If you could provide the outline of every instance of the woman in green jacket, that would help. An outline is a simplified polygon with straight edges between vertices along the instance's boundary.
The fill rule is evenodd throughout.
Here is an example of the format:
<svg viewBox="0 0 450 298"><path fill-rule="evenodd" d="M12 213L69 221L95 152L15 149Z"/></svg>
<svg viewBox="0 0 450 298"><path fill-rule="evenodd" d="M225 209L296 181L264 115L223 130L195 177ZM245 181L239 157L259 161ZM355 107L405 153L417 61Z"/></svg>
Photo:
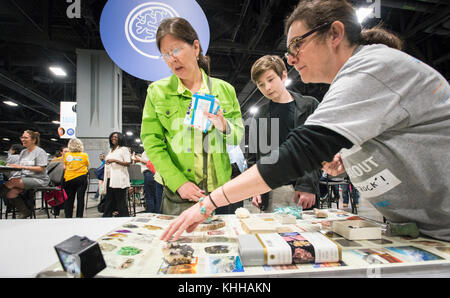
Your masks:
<svg viewBox="0 0 450 298"><path fill-rule="evenodd" d="M163 58L173 73L171 76L152 83L148 89L143 115L141 131L141 139L148 157L153 163L158 174L155 179L164 185L162 208L162 213L176 215L191 206L206 194L228 181L231 175L231 167L226 148L227 144L238 145L243 135L243 126L239 103L234 89L229 83L209 76L209 58L204 56L197 34L190 24L184 18L170 18L164 20L158 28L156 41ZM183 123L191 103L192 97L196 92L214 95L220 101L220 109L216 115L204 112L205 116L212 122L212 128L206 134Z"/></svg>

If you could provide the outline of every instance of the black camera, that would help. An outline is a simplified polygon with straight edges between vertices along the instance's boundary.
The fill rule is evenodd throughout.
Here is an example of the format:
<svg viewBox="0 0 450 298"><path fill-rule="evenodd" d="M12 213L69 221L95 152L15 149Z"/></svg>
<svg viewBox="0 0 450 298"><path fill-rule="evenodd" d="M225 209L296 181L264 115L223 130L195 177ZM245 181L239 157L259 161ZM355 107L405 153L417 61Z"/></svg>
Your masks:
<svg viewBox="0 0 450 298"><path fill-rule="evenodd" d="M95 241L90 240L86 237L81 237L76 235L62 242L55 246L55 249L63 269L70 275L76 277L84 277L88 278L93 277L99 272L105 268L106 266L99 244Z"/></svg>

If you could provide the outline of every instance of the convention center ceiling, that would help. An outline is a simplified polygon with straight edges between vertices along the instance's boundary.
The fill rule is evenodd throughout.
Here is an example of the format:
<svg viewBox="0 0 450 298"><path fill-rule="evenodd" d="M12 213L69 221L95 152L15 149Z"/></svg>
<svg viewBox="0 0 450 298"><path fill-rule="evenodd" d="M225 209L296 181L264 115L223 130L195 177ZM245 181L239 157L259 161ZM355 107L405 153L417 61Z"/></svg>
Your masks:
<svg viewBox="0 0 450 298"><path fill-rule="evenodd" d="M77 18L68 18L67 10L73 0L2 0L0 7L0 134L1 153L8 149L11 143L19 142L19 137L26 128L41 132L41 145L47 152L52 153L67 142L59 139L57 131L60 110L59 101L76 101L76 49L87 49L104 50L99 31L100 16L107 0L81 0L81 15ZM262 104L262 96L250 79L250 68L255 60L265 54L284 55L286 44L283 27L285 18L294 8L298 0L197 0L206 15L210 29L210 42L207 54L211 59L211 75L229 82L235 87L244 119L250 116L249 108ZM355 5L367 6L369 2L379 3L380 18L370 18L363 23L363 27L371 27L381 22L385 27L399 34L405 42L405 51L440 71L448 80L450 76L450 0L354 0ZM132 131L134 136L139 136L142 111L149 82L123 72L122 111L123 132ZM325 84L303 84L293 69L288 75L292 81L288 88L315 97L320 101L329 87ZM54 76L48 69L53 63L64 67L67 75L63 77ZM134 137L129 140L130 146L136 146ZM17 106L6 105L5 101L13 101Z"/></svg>

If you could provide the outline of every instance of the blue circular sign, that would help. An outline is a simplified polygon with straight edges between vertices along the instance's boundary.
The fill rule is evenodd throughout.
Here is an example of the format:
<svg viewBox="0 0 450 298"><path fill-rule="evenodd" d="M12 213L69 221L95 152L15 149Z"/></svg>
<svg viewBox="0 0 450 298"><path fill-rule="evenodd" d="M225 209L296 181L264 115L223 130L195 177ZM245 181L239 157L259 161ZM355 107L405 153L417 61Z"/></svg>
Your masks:
<svg viewBox="0 0 450 298"><path fill-rule="evenodd" d="M209 26L204 12L195 0L166 0L156 1L134 0L109 0L103 9L100 21L100 31L101 39L105 49L110 57L121 69L138 78L150 81L155 81L171 75L171 71L162 58L156 44L156 34L158 27L162 20L172 17L181 17L186 19L193 27L198 34L204 55L209 47L210 35Z"/></svg>
<svg viewBox="0 0 450 298"><path fill-rule="evenodd" d="M66 131L67 135L71 136L74 135L75 132L74 129L70 128Z"/></svg>

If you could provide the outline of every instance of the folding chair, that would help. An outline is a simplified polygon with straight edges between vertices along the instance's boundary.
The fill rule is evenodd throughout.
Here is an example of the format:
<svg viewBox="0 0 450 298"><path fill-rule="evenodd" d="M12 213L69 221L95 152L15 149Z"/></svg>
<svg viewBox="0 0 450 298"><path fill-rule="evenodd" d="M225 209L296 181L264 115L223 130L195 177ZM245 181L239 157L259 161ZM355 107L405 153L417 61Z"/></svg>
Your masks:
<svg viewBox="0 0 450 298"><path fill-rule="evenodd" d="M320 199L320 209L326 204L330 209L332 206L332 202L336 203L337 207L335 208L339 209L339 198L335 198L332 187L342 185L349 185L349 197L352 208L352 213L357 214L357 210L355 201L356 195L356 190L353 185L352 185L348 176L331 176L331 177L327 174L325 177L325 181L319 181L319 184L326 185L327 193L324 197Z"/></svg>
<svg viewBox="0 0 450 298"><path fill-rule="evenodd" d="M61 162L54 162L48 164L47 169L47 173L49 177L50 181L49 185L45 187L40 187L32 189L34 193L34 198L36 192L42 192L42 204L44 204L48 219L50 217L49 210L47 202L44 199L44 193L48 192L55 191L61 192L61 195L64 195L64 191L62 186L64 181L64 164ZM54 214L55 219L57 214Z"/></svg>
<svg viewBox="0 0 450 298"><path fill-rule="evenodd" d="M19 194L19 199L23 200L32 213L31 212L30 218L36 218L35 207L34 195L31 189ZM8 219L8 214L11 213L13 219L17 218L16 217L16 209L12 203L5 199L4 198L5 210L5 214L4 212L5 219ZM0 215L0 219L2 218Z"/></svg>
<svg viewBox="0 0 450 298"><path fill-rule="evenodd" d="M87 173L88 177L87 176L88 181L87 190L86 188L85 210L87 213L89 193L90 194L92 194L92 193L96 194L98 190L98 184L98 179L95 173L96 168L89 168ZM93 190L91 190L91 186L95 185L93 186L97 185ZM101 200L101 196L99 193L99 197Z"/></svg>
<svg viewBox="0 0 450 298"><path fill-rule="evenodd" d="M140 200L140 193L135 191L136 188L139 188L143 187L144 183L144 176L142 172L141 171L141 166L139 165L133 164L128 167L128 169L130 180L130 187L128 191L128 203L129 211L130 215L135 216L136 214L136 197L139 197L139 202Z"/></svg>
<svg viewBox="0 0 450 298"><path fill-rule="evenodd" d="M338 176L332 177L327 174L325 174L325 180L320 180L319 183L320 184L325 186L327 191L325 196L321 198L320 199L320 208L323 208L324 205L327 205L327 209L332 207L332 203L336 203L337 209L339 209L339 196L335 198L335 195L333 191L333 187L341 185L346 183L343 178Z"/></svg>

